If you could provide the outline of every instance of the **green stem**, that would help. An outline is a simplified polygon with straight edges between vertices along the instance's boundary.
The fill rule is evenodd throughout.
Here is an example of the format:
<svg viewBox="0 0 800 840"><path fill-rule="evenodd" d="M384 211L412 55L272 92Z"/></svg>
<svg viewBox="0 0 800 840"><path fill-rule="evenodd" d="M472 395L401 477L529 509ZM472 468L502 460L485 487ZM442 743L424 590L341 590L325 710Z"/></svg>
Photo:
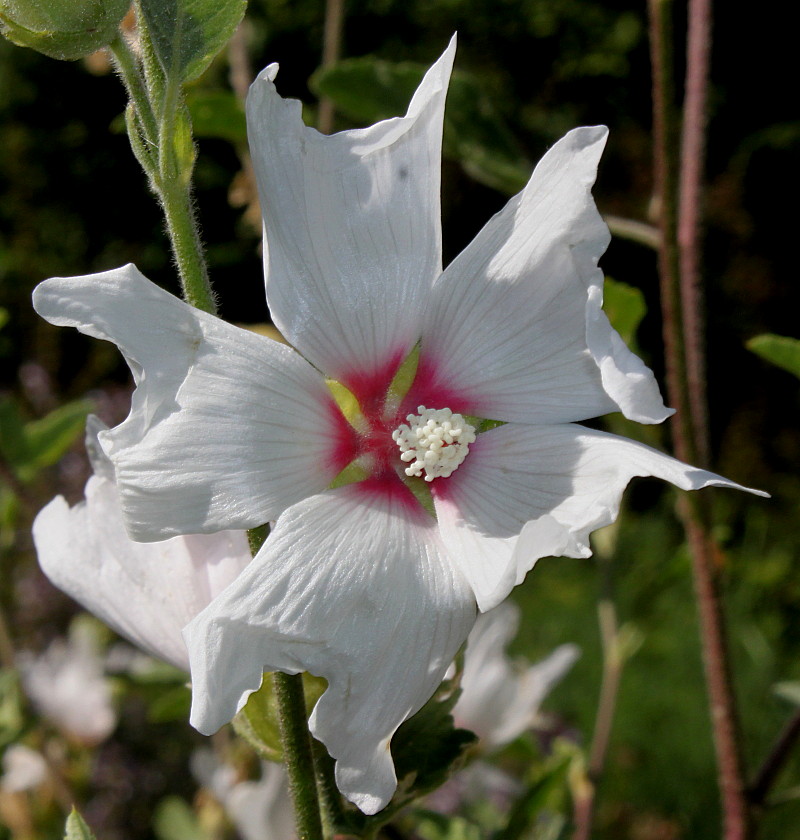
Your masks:
<svg viewBox="0 0 800 840"><path fill-rule="evenodd" d="M154 147L158 139L158 128L146 87L136 59L123 35L121 34L108 46L115 61L118 73L123 82L131 102L132 102L143 130L143 139Z"/></svg>
<svg viewBox="0 0 800 840"><path fill-rule="evenodd" d="M327 836L332 836L345 830L347 826L347 818L343 809L341 796L335 782L335 763L322 743L313 738L312 745L323 824Z"/></svg>
<svg viewBox="0 0 800 840"><path fill-rule="evenodd" d="M195 307L213 314L217 308L209 277L192 198L191 181L193 154L190 140L182 145L183 160L176 146L176 127L183 121L178 118L183 107L180 85L167 81L154 54L143 15L139 15L140 36L142 59L141 65L129 48L123 36L119 35L110 46L117 68L133 107L133 112L126 115L129 137L133 151L149 178L151 187L158 197L164 213L169 237L180 277L184 300Z"/></svg>
<svg viewBox="0 0 800 840"><path fill-rule="evenodd" d="M275 672L272 676L278 705L280 729L284 759L286 765L295 813L298 840L324 840L316 780L316 773L310 735L308 729L302 676Z"/></svg>
<svg viewBox="0 0 800 840"><path fill-rule="evenodd" d="M174 256L179 270L184 300L195 307L215 315L217 309L214 295L210 283L189 185L183 185L178 178L171 178L158 184L159 195L165 215Z"/></svg>

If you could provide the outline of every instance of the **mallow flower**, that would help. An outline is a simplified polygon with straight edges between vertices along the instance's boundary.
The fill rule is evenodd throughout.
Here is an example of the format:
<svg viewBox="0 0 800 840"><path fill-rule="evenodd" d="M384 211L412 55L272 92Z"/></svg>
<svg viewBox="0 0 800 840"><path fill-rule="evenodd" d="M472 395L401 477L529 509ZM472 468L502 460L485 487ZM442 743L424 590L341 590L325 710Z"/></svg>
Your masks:
<svg viewBox="0 0 800 840"><path fill-rule="evenodd" d="M457 726L469 729L478 734L484 750L505 745L538 723L540 705L556 683L562 679L581 653L575 644L562 644L542 660L523 669L517 667L506 652L507 646L517 634L520 617L519 606L508 601L480 615L468 637L461 680L461 693L452 713Z"/></svg>
<svg viewBox="0 0 800 840"><path fill-rule="evenodd" d="M134 543L125 531L113 466L97 443L97 435L106 428L96 416L88 417L86 443L94 473L85 485L85 500L71 508L62 496L56 497L38 513L32 529L40 567L52 583L141 649L188 672L188 654L181 629L214 599L249 564L251 556L245 532L236 531L175 537L154 543Z"/></svg>
<svg viewBox="0 0 800 840"><path fill-rule="evenodd" d="M295 817L285 768L279 764L261 761L259 780L241 780L235 767L219 762L212 750L197 750L191 757L190 765L195 778L210 791L222 806L243 840L288 840L295 837Z"/></svg>
<svg viewBox="0 0 800 840"><path fill-rule="evenodd" d="M548 151L528 183L443 272L441 263L440 162L443 109L455 48L454 41L421 81L405 116L325 137L302 123L300 102L280 98L274 86L276 64L261 72L248 96L248 130L265 224L264 254L267 298L272 319L295 350L195 310L149 282L131 265L97 275L46 280L34 293L34 308L49 321L117 344L129 362L137 385L129 418L98 437L114 466L125 520L132 539L151 542L180 534L247 528L275 521L272 533L249 567L185 628L193 685L192 723L209 734L228 721L260 685L264 670L308 671L329 681L309 724L335 759L338 788L367 814L383 808L397 787L389 743L396 728L430 697L471 628L477 613L499 604L541 556L589 556L588 534L616 518L623 489L633 476L655 475L688 490L731 481L678 462L641 444L575 424L615 410L638 422L658 423L668 416L652 373L626 347L601 310L603 275L597 263L610 238L589 193L607 133L604 127L574 129Z"/></svg>
<svg viewBox="0 0 800 840"><path fill-rule="evenodd" d="M55 639L40 655L24 652L19 656L18 664L24 689L38 711L66 735L86 745L97 745L109 736L117 725L117 715L113 705L110 685L104 675L104 666L94 638L74 624L68 639Z"/></svg>

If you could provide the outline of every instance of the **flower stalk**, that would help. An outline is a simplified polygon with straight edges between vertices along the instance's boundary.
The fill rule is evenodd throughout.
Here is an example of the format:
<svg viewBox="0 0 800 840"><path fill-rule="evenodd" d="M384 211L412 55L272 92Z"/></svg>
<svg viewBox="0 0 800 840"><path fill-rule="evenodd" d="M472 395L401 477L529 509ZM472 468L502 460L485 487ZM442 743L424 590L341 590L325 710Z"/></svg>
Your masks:
<svg viewBox="0 0 800 840"><path fill-rule="evenodd" d="M210 281L192 198L191 177L194 164L194 150L189 119L185 109L180 85L175 80L166 80L153 51L146 26L140 14L139 23L141 61L135 56L121 32L109 47L131 102L125 117L132 150L144 170L164 212L167 230L181 282L183 298L189 304L210 313L216 313L216 304Z"/></svg>
<svg viewBox="0 0 800 840"><path fill-rule="evenodd" d="M690 0L685 97L680 161L676 159L678 120L674 105L672 0L649 0L653 76L655 192L660 202L661 245L659 254L669 399L678 411L673 433L676 455L682 460L706 465L709 459L700 269L701 205L711 27L711 0ZM710 533L710 517L707 505L683 498L679 509L690 549L721 796L725 840L743 840L749 836L749 821L739 746L741 742L727 646L719 574L719 549Z"/></svg>
<svg viewBox="0 0 800 840"><path fill-rule="evenodd" d="M283 751L296 818L298 840L324 840L316 781L316 775L310 737L307 724L302 676L276 672L272 675L279 713L279 722Z"/></svg>

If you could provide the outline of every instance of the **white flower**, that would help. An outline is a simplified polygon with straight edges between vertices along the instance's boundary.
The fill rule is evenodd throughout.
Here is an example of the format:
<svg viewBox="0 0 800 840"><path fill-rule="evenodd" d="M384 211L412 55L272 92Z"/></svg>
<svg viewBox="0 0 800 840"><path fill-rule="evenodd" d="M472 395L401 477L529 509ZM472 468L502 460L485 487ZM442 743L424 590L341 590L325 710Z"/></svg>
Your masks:
<svg viewBox="0 0 800 840"><path fill-rule="evenodd" d="M103 664L92 638L81 632L72 632L68 640L55 639L42 655L20 654L19 665L24 689L39 712L66 734L81 742L91 745L104 741L116 726L117 718L112 702L110 687L103 673Z"/></svg>
<svg viewBox="0 0 800 840"><path fill-rule="evenodd" d="M191 766L195 777L210 790L224 808L243 840L289 840L295 836L295 821L285 768L281 765L269 762L261 762L261 778L256 781L237 781L236 769L218 762L212 751L203 749L192 754Z"/></svg>
<svg viewBox="0 0 800 840"><path fill-rule="evenodd" d="M251 558L245 532L227 531L216 534L177 537L160 542L145 544L133 542L126 532L111 464L97 445L97 434L106 428L96 417L90 417L87 426L87 445L95 473L85 485L86 500L70 509L63 497L55 497L38 515L32 528L40 566L51 582L136 645L151 654L185 670L189 670L188 652L180 631L245 568Z"/></svg>
<svg viewBox="0 0 800 840"><path fill-rule="evenodd" d="M46 319L116 343L129 361L138 386L129 418L99 438L115 465L126 523L134 540L158 540L172 535L249 527L278 519L270 537L250 566L185 630L192 665L194 726L209 734L230 719L262 681L263 670L310 671L330 683L309 719L312 730L337 760L337 785L363 812L374 813L386 804L397 786L389 745L396 728L432 695L480 610L498 605L541 556L589 556L588 533L615 519L623 489L634 475L656 475L687 490L731 481L688 466L637 443L573 424L617 409L636 421L659 422L668 417L652 373L625 346L601 310L603 275L596 265L610 238L589 194L607 130L600 127L573 130L545 155L528 184L445 271L441 272L440 155L444 103L455 47L454 42L421 82L405 117L326 137L302 124L300 102L281 99L273 83L278 68L272 64L255 81L248 100L249 134L264 215L267 296L272 318L297 351L194 310L150 283L132 266L86 277L50 279L34 292L34 307ZM462 416L478 435L449 477L408 477L394 433L445 409ZM361 408L352 425L337 408L321 372L346 386ZM413 384L390 394L395 373L418 344L419 359ZM332 481L353 461L364 480L332 488ZM478 416L506 424L483 432ZM434 519L415 494L432 500ZM446 445L444 419L433 431Z"/></svg>
<svg viewBox="0 0 800 840"><path fill-rule="evenodd" d="M12 744L5 750L2 760L3 774L0 778L0 789L10 793L21 792L34 789L44 782L48 773L46 761L40 753L23 744Z"/></svg>
<svg viewBox="0 0 800 840"><path fill-rule="evenodd" d="M520 672L505 653L506 647L516 634L519 623L519 608L511 602L507 602L479 616L468 638L461 684L462 692L452 713L457 725L471 730L479 736L485 748L502 746L538 723L540 705L552 688L567 672L579 655L579 649L574 644L564 644L555 649L548 657Z"/></svg>

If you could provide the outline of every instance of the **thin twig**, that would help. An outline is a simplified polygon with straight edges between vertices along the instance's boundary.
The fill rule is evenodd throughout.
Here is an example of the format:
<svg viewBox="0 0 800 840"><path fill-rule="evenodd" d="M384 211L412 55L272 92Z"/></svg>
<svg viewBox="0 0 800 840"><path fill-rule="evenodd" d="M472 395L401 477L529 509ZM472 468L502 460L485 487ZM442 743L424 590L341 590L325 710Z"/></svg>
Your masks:
<svg viewBox="0 0 800 840"><path fill-rule="evenodd" d="M710 0L690 0L685 126L682 145L683 163L678 176L674 154L677 129L672 79L673 47L670 0L649 0L653 73L655 190L661 206L660 221L662 243L659 255L669 398L678 411L673 433L676 454L683 461L707 463L708 454L703 352L703 315L700 303L700 250L701 201L711 15ZM744 840L750 834L739 745L739 728L729 662L718 573L719 550L710 533L710 519L705 501L685 498L679 507L690 548L711 719L716 754L726 840ZM678 183L682 189L678 205Z"/></svg>
<svg viewBox="0 0 800 840"><path fill-rule="evenodd" d="M785 726L758 772L748 790L748 797L751 804L756 807L762 806L765 802L767 796L795 745L800 739L800 710L798 710Z"/></svg>
<svg viewBox="0 0 800 840"><path fill-rule="evenodd" d="M326 0L326 6L323 41L322 67L326 68L336 63L340 59L343 22L344 18L344 0ZM329 134L333 129L335 109L333 101L324 96L320 101L317 126L320 132Z"/></svg>
<svg viewBox="0 0 800 840"><path fill-rule="evenodd" d="M689 0L689 11L686 76L681 145L678 220L678 237L682 310L686 359L686 371L694 437L695 463L706 468L710 463L709 452L704 343L704 307L701 272L701 243L703 208L703 183L706 142L707 110L711 40L711 0Z"/></svg>
<svg viewBox="0 0 800 840"><path fill-rule="evenodd" d="M244 103L247 97L249 87L253 80L253 72L248 49L247 38L249 23L245 18L239 25L228 43L227 52L229 67L229 79L233 90L239 100Z"/></svg>
<svg viewBox="0 0 800 840"><path fill-rule="evenodd" d="M617 615L612 593L610 560L600 559L604 592L598 604L598 616L603 654L603 672L597 713L587 769L588 783L575 799L573 819L576 825L572 840L587 840L591 838L595 806L595 794L605 766L616 707L622 668L622 658L620 653Z"/></svg>

